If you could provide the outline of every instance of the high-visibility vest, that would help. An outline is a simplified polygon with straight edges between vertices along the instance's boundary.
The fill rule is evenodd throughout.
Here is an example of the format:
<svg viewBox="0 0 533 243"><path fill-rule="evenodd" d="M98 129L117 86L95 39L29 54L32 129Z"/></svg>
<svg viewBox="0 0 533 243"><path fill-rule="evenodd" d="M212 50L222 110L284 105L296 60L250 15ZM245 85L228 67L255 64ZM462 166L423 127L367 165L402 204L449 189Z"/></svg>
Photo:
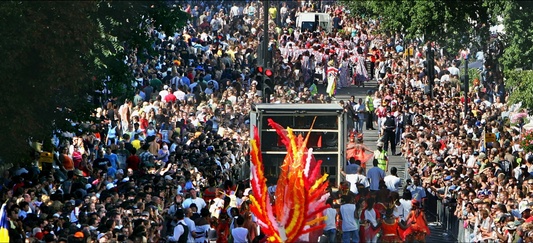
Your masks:
<svg viewBox="0 0 533 243"><path fill-rule="evenodd" d="M376 150L374 153L375 158L378 160L378 167L385 171L387 166L386 152L384 151L382 151Z"/></svg>
<svg viewBox="0 0 533 243"><path fill-rule="evenodd" d="M367 96L365 102L365 106L366 110L371 112L374 111L373 100L370 96Z"/></svg>
<svg viewBox="0 0 533 243"><path fill-rule="evenodd" d="M310 93L311 91L311 95L313 95L317 94L317 86L313 83L311 86Z"/></svg>

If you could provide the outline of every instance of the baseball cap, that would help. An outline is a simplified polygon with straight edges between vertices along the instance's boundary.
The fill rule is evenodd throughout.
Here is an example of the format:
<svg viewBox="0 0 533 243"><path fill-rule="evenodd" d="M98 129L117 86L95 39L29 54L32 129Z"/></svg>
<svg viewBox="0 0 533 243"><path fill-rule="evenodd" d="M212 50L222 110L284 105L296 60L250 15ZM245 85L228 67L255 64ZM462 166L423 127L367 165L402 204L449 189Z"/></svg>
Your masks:
<svg viewBox="0 0 533 243"><path fill-rule="evenodd" d="M105 236L105 233L100 233L99 235L98 233L97 239L98 241L103 237Z"/></svg>
<svg viewBox="0 0 533 243"><path fill-rule="evenodd" d="M453 178L451 176L447 176L443 179L446 181L450 180Z"/></svg>
<svg viewBox="0 0 533 243"><path fill-rule="evenodd" d="M106 186L106 189L109 190L115 187L116 186L112 183L108 183Z"/></svg>
<svg viewBox="0 0 533 243"><path fill-rule="evenodd" d="M173 180L173 179L170 175L166 175L165 178L165 180Z"/></svg>

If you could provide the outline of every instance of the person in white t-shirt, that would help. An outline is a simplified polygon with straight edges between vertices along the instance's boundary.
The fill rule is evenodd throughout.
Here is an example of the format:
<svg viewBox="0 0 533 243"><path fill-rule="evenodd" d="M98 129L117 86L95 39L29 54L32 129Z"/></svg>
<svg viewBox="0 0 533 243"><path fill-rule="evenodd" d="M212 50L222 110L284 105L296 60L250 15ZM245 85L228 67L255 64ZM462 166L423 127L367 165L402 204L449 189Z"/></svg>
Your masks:
<svg viewBox="0 0 533 243"><path fill-rule="evenodd" d="M391 174L384 177L384 181L386 185L389 190L397 193L402 186L401 180L397 175L397 169L396 167L392 167L391 170Z"/></svg>
<svg viewBox="0 0 533 243"><path fill-rule="evenodd" d="M342 204L340 208L340 217L342 221L342 229L343 233L342 237L343 243L350 243L351 241L355 242L359 242L359 229L358 216L356 212L356 206L353 202L354 198L350 195L344 195L342 198Z"/></svg>
<svg viewBox="0 0 533 243"><path fill-rule="evenodd" d="M192 203L193 205L193 203L197 205L198 210L200 210L205 207L206 207L206 203L205 203L204 199L197 197L197 191L193 188L192 187L189 191L191 197L185 200L184 199L183 205L182 203L183 208L189 208Z"/></svg>
<svg viewBox="0 0 533 243"><path fill-rule="evenodd" d="M327 199L326 204L330 205L330 207L323 211L323 215L327 217L326 222L325 220L326 225L323 231L323 233L327 238L329 243L330 242L335 242L336 231L337 211L334 207L333 202L333 197L332 199L331 197Z"/></svg>
<svg viewBox="0 0 533 243"><path fill-rule="evenodd" d="M412 195L410 191L406 190L403 192L403 196L399 201L399 202L401 205L401 207L397 207L399 210L400 208L404 211L402 212L398 212L398 217L402 216L401 217L400 219L406 222L407 220L407 215L408 217L410 210L411 212L412 204Z"/></svg>
<svg viewBox="0 0 533 243"><path fill-rule="evenodd" d="M233 228L231 233L233 238L233 242L236 243L247 243L252 241L249 238L248 229L243 227L244 221L245 221L243 217L244 216L238 215L235 220L237 227Z"/></svg>

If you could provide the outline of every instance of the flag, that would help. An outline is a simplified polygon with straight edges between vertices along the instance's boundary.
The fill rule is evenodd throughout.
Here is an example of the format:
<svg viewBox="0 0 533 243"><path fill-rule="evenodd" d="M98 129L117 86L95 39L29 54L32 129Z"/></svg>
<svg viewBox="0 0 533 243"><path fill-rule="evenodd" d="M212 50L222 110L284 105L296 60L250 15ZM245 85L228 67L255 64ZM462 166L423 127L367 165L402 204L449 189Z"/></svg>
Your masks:
<svg viewBox="0 0 533 243"><path fill-rule="evenodd" d="M10 242L10 240L8 230L10 226L9 227L9 222L7 218L7 215L5 207L6 207L6 203L4 203L0 211L0 242Z"/></svg>

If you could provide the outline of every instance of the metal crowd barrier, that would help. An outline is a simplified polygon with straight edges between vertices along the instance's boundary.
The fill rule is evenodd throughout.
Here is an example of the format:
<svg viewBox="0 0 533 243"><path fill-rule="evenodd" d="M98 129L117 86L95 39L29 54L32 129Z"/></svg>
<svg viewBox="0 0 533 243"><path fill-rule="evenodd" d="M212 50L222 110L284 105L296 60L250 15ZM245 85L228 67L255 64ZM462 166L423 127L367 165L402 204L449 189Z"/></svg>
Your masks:
<svg viewBox="0 0 533 243"><path fill-rule="evenodd" d="M454 213L457 205L445 205L445 203L435 195L426 190L425 209L426 215L435 219L436 225L440 225L440 229L444 231L443 235L450 239L453 239L453 242L471 242L465 236L464 221L455 216ZM405 166L405 173L404 180L411 179L411 177L408 172L409 168L409 164L406 159Z"/></svg>

